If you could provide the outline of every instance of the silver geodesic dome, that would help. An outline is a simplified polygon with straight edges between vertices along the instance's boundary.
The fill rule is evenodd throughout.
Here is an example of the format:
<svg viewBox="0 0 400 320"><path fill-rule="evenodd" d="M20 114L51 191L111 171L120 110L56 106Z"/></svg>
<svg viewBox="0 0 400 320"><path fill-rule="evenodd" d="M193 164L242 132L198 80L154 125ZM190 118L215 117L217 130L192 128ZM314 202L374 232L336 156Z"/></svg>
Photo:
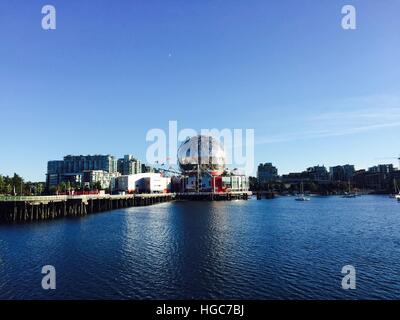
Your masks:
<svg viewBox="0 0 400 320"><path fill-rule="evenodd" d="M198 135L187 139L187 140L182 143L178 150L177 156L180 168L184 171L194 171L198 169L198 164L201 171L218 172L223 172L225 165L225 153L223 147L219 141L211 136Z"/></svg>

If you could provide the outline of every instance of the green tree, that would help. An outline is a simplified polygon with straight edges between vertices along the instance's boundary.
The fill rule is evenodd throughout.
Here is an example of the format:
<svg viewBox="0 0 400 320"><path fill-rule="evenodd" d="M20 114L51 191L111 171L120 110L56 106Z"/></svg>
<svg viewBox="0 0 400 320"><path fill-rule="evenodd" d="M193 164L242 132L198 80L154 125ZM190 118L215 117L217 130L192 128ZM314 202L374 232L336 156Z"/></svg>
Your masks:
<svg viewBox="0 0 400 320"><path fill-rule="evenodd" d="M45 187L44 183L37 183L37 187L36 191L38 195L42 195L45 189Z"/></svg>
<svg viewBox="0 0 400 320"><path fill-rule="evenodd" d="M94 185L93 187L95 188L93 189L102 190L102 186L100 181L97 181Z"/></svg>
<svg viewBox="0 0 400 320"><path fill-rule="evenodd" d="M18 174L14 173L13 177L11 179L13 190L15 187L15 192L18 194L23 195L24 187L24 180Z"/></svg>
<svg viewBox="0 0 400 320"><path fill-rule="evenodd" d="M308 190L313 193L317 192L318 190L319 189L317 184L313 182L310 182L307 187L308 187Z"/></svg>
<svg viewBox="0 0 400 320"><path fill-rule="evenodd" d="M4 192L4 187L5 187L4 183L4 179L2 175L0 175L0 194L3 194Z"/></svg>
<svg viewBox="0 0 400 320"><path fill-rule="evenodd" d="M58 185L60 191L65 192L67 188L67 186L66 182L62 181L59 185L59 187Z"/></svg>
<svg viewBox="0 0 400 320"><path fill-rule="evenodd" d="M7 184L5 188L5 192L8 196L9 195L13 192L13 188L11 184Z"/></svg>

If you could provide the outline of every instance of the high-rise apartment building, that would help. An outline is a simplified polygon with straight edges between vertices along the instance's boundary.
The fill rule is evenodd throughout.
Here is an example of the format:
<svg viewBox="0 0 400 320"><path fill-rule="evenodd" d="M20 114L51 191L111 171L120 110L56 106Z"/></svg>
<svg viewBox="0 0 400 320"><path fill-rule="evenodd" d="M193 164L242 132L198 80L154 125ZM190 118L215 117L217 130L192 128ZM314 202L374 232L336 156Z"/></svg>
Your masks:
<svg viewBox="0 0 400 320"><path fill-rule="evenodd" d="M46 185L48 189L49 189L58 185L62 182L70 182L79 186L82 182L83 171L92 171L99 170L110 173L117 173L117 162L114 156L108 155L88 155L84 156L82 155L76 156L72 155L68 155L61 160L49 161L47 166Z"/></svg>

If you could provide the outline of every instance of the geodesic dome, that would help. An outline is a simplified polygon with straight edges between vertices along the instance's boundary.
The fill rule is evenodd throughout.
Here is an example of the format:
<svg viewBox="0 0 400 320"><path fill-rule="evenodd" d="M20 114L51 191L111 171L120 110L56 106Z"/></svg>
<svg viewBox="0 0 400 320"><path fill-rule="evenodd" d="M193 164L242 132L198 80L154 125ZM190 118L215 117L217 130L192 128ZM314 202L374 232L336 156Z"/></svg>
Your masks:
<svg viewBox="0 0 400 320"><path fill-rule="evenodd" d="M187 140L182 143L178 150L178 154L177 155L180 168L184 171L197 171L198 167L201 171L216 172L223 172L225 165L225 153L222 144L216 139L210 136L198 135L187 139Z"/></svg>

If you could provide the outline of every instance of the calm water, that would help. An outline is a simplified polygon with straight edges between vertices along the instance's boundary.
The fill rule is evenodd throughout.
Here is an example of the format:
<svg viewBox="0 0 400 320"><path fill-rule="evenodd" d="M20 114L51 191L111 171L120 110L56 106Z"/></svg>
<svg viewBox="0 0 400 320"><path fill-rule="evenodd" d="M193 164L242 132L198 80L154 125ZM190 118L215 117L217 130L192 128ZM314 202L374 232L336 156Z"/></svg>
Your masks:
<svg viewBox="0 0 400 320"><path fill-rule="evenodd" d="M314 198L309 202L296 202L292 197L284 197L273 200L218 202L175 202L146 207L132 208L94 215L79 219L64 219L47 223L24 225L0 226L0 299L41 299L94 299L99 298L122 299L215 298L234 299L359 299L400 298L400 203L383 196L366 196L354 199L345 199L338 197ZM348 264L354 265L357 270L357 290L345 292L341 287L341 267ZM54 265L57 271L57 289L49 292L41 289L41 267L48 264Z"/></svg>

